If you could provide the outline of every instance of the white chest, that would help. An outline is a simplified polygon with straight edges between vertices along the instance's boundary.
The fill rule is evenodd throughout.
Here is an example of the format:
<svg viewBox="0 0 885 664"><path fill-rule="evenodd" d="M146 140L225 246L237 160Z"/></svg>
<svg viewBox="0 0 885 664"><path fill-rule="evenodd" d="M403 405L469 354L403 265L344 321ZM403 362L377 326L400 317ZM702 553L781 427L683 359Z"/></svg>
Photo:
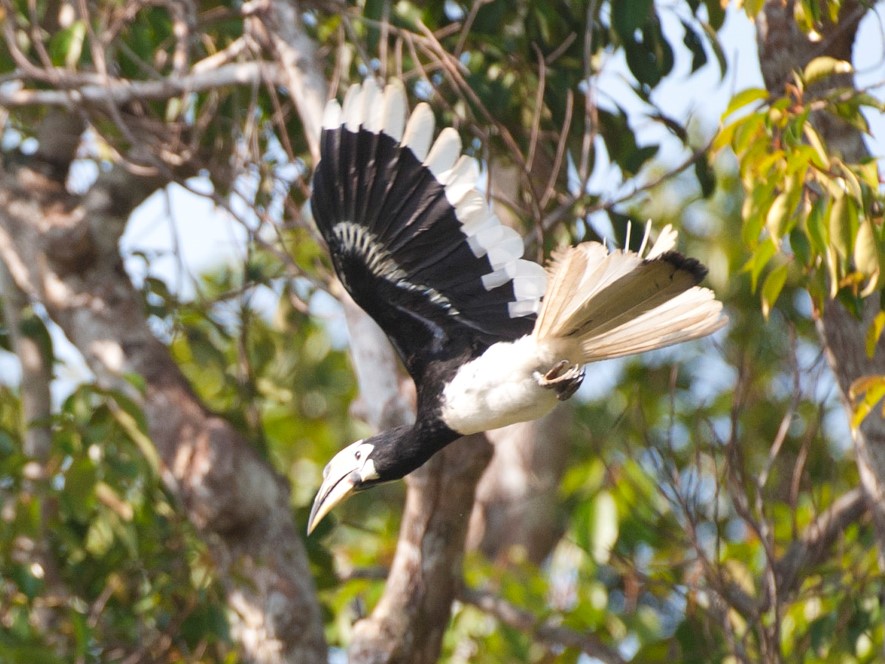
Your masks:
<svg viewBox="0 0 885 664"><path fill-rule="evenodd" d="M558 403L553 390L543 388L538 384L537 372L545 373L555 360L537 346L533 337L529 335L514 342L501 342L493 345L481 356L462 366L443 392L442 417L448 427L465 435L497 428L518 422L535 419L548 413Z"/></svg>

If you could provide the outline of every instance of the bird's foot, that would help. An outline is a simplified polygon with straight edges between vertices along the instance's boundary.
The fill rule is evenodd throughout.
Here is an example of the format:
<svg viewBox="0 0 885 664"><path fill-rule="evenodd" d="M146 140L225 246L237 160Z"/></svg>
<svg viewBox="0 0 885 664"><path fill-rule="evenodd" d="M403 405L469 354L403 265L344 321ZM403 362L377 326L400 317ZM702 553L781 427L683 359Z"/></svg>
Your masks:
<svg viewBox="0 0 885 664"><path fill-rule="evenodd" d="M566 360L561 360L543 375L539 374L537 376L538 383L541 387L554 390L558 400L563 401L569 399L577 390L580 386L584 378L584 371L582 367L578 365L572 365Z"/></svg>

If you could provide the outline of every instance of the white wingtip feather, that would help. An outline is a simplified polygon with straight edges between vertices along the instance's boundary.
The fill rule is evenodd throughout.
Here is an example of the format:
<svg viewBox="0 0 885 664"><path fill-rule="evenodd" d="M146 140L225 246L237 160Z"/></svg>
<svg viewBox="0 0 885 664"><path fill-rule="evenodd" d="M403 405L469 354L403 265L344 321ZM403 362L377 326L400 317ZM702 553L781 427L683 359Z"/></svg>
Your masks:
<svg viewBox="0 0 885 664"><path fill-rule="evenodd" d="M362 113L362 87L358 84L354 84L350 86L345 94L344 101L342 106L343 110L342 114L345 126L349 131L356 132L363 120Z"/></svg>
<svg viewBox="0 0 885 664"><path fill-rule="evenodd" d="M453 128L447 127L440 132L424 162L424 164L434 175L439 181L444 182L442 175L452 169L461 152L461 143L459 135Z"/></svg>
<svg viewBox="0 0 885 664"><path fill-rule="evenodd" d="M405 120L407 113L407 104L404 86L400 80L393 80L385 87L383 103L383 111L384 121L383 132L398 142L402 140L405 124Z"/></svg>
<svg viewBox="0 0 885 664"><path fill-rule="evenodd" d="M423 162L430 146L435 126L434 116L429 106L425 103L421 103L416 106L409 119L402 138L402 144L408 147L419 161Z"/></svg>
<svg viewBox="0 0 885 664"><path fill-rule="evenodd" d="M378 133L382 130L384 121L383 108L382 93L373 79L367 79L364 85L363 100L363 127L369 131L374 133Z"/></svg>
<svg viewBox="0 0 885 664"><path fill-rule="evenodd" d="M326 105L324 111L322 128L327 129L336 129L341 125L342 109L340 103L335 99L331 99Z"/></svg>
<svg viewBox="0 0 885 664"><path fill-rule="evenodd" d="M651 260L675 248L678 235L678 233L670 224L666 224L662 229L645 259Z"/></svg>

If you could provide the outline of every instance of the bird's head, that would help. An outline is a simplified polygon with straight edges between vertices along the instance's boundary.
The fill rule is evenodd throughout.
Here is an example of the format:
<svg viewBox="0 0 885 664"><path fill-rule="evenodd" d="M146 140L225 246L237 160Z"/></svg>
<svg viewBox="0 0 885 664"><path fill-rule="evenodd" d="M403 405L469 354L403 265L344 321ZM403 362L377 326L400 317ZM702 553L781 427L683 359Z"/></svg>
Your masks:
<svg viewBox="0 0 885 664"><path fill-rule="evenodd" d="M337 505L354 493L367 489L379 484L400 479L420 466L445 444L457 438L458 434L444 427L428 428L400 426L351 444L336 454L323 470L323 482L315 498L308 521L308 535L312 532L320 521Z"/></svg>
<svg viewBox="0 0 885 664"><path fill-rule="evenodd" d="M336 505L352 494L384 482L399 478L393 477L382 478L378 464L383 455L386 442L385 438L375 437L357 441L349 445L335 455L323 471L323 482L314 500L307 523L308 536L317 525Z"/></svg>

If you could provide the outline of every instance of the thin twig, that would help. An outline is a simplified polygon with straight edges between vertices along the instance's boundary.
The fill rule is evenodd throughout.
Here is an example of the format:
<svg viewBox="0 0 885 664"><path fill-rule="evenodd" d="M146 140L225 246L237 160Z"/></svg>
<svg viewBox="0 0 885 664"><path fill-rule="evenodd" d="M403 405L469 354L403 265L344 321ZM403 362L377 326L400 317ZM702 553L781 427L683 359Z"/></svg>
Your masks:
<svg viewBox="0 0 885 664"><path fill-rule="evenodd" d="M529 632L542 641L555 645L578 649L587 655L609 663L622 664L626 661L612 648L604 643L595 635L579 632L541 619L529 611L522 609L491 593L469 588L462 587L456 597L466 604L472 605L493 616L506 625L524 632Z"/></svg>

